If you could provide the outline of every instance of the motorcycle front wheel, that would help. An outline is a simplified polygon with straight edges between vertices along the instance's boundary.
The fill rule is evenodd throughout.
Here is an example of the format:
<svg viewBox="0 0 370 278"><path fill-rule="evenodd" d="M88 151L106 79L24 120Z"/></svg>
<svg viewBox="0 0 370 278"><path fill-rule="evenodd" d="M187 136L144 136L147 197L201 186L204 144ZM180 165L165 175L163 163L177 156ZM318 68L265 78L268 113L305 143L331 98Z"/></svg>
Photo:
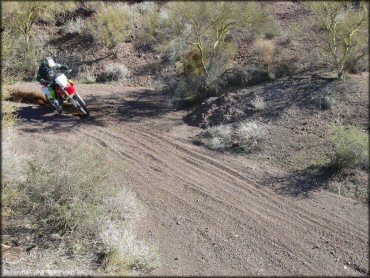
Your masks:
<svg viewBox="0 0 370 278"><path fill-rule="evenodd" d="M74 99L78 104L81 111L85 116L89 116L89 111L85 103L82 99L78 94L73 95Z"/></svg>

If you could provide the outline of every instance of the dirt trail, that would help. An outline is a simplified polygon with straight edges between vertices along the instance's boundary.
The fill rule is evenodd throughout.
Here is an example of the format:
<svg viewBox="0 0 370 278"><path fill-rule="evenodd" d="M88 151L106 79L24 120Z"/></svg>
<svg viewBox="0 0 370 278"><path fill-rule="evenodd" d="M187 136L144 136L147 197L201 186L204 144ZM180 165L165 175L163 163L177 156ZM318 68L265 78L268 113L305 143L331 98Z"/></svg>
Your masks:
<svg viewBox="0 0 370 278"><path fill-rule="evenodd" d="M68 134L84 143L85 138L92 138L99 150L109 153L111 158L125 166L120 177L122 184L137 193L138 197L147 208L147 216L140 226L139 234L141 238L158 246L161 256L162 266L152 274L159 275L352 275L365 275L368 271L368 214L367 205L351 199L341 197L324 191L316 192L301 198L279 194L262 182L266 177L280 175L281 171L264 164L259 166L245 158L212 152L191 143L190 136L199 130L183 123L180 112L161 110L163 101L160 96L146 88L127 88L108 85L79 85L78 89L85 98L92 111L90 119L81 120L75 113L67 112L60 116L45 108L22 104L20 129L26 138L44 133L55 134L55 139Z"/></svg>

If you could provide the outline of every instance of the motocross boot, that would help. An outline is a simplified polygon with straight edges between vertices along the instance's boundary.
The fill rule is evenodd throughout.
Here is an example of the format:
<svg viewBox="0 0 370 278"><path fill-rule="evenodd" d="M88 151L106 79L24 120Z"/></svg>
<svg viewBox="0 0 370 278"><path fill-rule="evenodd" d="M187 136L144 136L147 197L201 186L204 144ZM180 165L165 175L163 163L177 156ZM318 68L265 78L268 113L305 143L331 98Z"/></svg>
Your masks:
<svg viewBox="0 0 370 278"><path fill-rule="evenodd" d="M53 102L54 106L55 107L57 112L60 114L62 112L62 108L58 100L56 98Z"/></svg>
<svg viewBox="0 0 370 278"><path fill-rule="evenodd" d="M49 85L50 94L52 99L52 104L55 108L58 113L60 114L62 112L62 108L61 106L62 100L60 99L59 101L59 96L56 91L54 87L53 89L53 85Z"/></svg>

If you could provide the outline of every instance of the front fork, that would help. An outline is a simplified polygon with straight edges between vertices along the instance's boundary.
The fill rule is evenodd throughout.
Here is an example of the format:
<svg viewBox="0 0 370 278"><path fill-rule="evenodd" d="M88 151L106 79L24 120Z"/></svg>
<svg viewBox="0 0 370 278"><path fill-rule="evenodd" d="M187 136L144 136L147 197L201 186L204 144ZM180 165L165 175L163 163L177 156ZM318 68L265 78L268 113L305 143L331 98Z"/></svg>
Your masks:
<svg viewBox="0 0 370 278"><path fill-rule="evenodd" d="M79 106L77 102L73 97L75 93L71 95L67 93L65 89L63 88L62 90L64 94L66 97L67 101L71 102L76 109L79 109Z"/></svg>

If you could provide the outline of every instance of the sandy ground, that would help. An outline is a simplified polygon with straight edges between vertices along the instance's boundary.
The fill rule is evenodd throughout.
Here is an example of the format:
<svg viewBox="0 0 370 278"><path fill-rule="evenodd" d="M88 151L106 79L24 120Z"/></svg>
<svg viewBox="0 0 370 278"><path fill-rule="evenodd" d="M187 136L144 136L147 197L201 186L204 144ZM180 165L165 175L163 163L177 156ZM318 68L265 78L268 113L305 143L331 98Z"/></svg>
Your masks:
<svg viewBox="0 0 370 278"><path fill-rule="evenodd" d="M139 236L143 239L158 246L162 264L153 274L159 275L324 275L362 276L368 274L368 205L360 202L323 191L317 191L306 197L298 197L282 195L265 185L262 181L282 174L282 170L263 164L258 165L246 158L212 152L200 146L192 145L190 137L200 131L197 127L189 127L181 120L183 113L161 109L163 101L159 95L148 88L127 88L114 85L77 85L78 90L91 109L91 117L83 120L71 110L59 115L47 108L29 104L21 104L19 129L25 141L34 140L46 133L55 135L55 140L64 136L71 136L83 144L87 137L93 138L97 149L109 153L111 158L125 165L119 178L124 186L134 191L147 210L147 216L140 225ZM38 88L36 83L26 85Z"/></svg>

